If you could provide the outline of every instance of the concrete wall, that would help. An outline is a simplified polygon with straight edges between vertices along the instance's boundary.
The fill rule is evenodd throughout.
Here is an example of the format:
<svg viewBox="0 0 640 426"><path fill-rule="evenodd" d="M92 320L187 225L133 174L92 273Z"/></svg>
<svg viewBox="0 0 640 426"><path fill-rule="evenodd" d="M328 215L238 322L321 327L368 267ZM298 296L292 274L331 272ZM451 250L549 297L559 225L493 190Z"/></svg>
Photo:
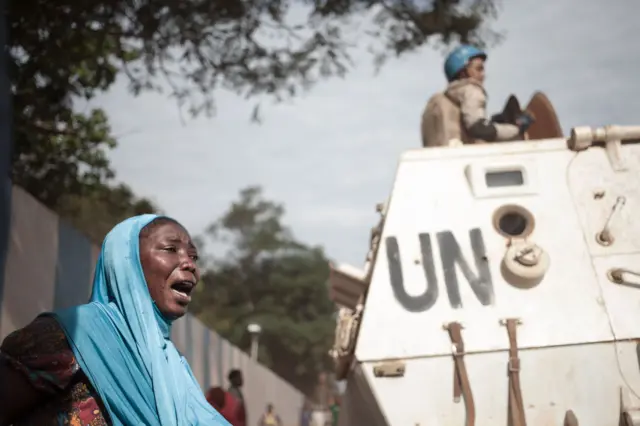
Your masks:
<svg viewBox="0 0 640 426"><path fill-rule="evenodd" d="M5 268L4 285L0 279L0 340L15 329L25 326L39 313L85 303L89 298L94 267L99 254L99 247L92 245L88 239L20 188L14 186L12 191L9 248ZM286 426L298 426L299 411L303 401L303 395L262 365L252 362L246 354L207 328L194 317L188 315L174 323L172 337L177 347L187 358L203 389L217 385L227 386L226 375L231 368L240 368L245 374L245 396L248 406L249 426L257 424L258 417L269 401L273 403Z"/></svg>

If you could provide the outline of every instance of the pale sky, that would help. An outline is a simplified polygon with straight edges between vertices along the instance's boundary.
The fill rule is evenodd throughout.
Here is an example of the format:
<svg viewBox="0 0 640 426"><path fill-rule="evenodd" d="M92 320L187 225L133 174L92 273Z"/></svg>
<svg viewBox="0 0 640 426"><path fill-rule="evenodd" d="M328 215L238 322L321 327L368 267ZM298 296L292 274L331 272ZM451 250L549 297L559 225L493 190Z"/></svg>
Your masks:
<svg viewBox="0 0 640 426"><path fill-rule="evenodd" d="M285 220L299 239L309 244L324 246L329 257L361 267L367 250L370 228L378 222L374 206L388 198L400 152L420 146L419 121L428 97L445 86L441 53L425 48L402 59L390 61L376 77L368 59L360 61L346 78L321 82L311 92L286 104L266 106L263 125L249 123L253 103L222 92L217 98L218 112L216 117L181 123L175 102L155 93L131 98L122 79L110 92L91 103L106 109L116 135L124 135L110 157L119 180L129 184L137 194L154 199L165 212L182 222L194 235L202 231L205 226L225 211L240 189L255 184L263 186L267 197L285 204ZM640 8L639 0L557 0L545 2L507 0L495 28L506 32L504 42L489 52L487 85L490 112L498 112L510 93L515 93L524 105L535 90L545 91L555 106L565 131L576 125L640 124L640 43L638 39Z"/></svg>

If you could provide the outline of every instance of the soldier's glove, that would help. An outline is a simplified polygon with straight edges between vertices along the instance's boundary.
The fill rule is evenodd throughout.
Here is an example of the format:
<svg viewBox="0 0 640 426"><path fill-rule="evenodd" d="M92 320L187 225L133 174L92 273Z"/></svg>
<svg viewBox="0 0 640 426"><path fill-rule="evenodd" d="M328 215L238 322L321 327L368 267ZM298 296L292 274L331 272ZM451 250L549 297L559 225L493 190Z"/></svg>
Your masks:
<svg viewBox="0 0 640 426"><path fill-rule="evenodd" d="M498 113L491 116L491 122L496 123L503 124L507 123L507 119L505 117L503 113Z"/></svg>
<svg viewBox="0 0 640 426"><path fill-rule="evenodd" d="M516 125L517 125L519 129L521 134L524 134L535 121L535 119L532 114L526 112L521 113L516 119Z"/></svg>

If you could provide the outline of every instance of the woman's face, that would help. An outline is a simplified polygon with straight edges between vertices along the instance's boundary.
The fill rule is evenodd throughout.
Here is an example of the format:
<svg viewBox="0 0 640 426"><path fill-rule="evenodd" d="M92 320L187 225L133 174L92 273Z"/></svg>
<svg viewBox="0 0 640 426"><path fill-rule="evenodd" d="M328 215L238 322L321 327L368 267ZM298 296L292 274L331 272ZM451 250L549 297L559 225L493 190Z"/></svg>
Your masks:
<svg viewBox="0 0 640 426"><path fill-rule="evenodd" d="M196 264L197 256L197 251L187 231L177 223L170 222L155 225L149 234L144 236L140 240L140 259L149 291L160 312L168 318L175 319L184 315L191 300L192 293L199 279L199 270Z"/></svg>

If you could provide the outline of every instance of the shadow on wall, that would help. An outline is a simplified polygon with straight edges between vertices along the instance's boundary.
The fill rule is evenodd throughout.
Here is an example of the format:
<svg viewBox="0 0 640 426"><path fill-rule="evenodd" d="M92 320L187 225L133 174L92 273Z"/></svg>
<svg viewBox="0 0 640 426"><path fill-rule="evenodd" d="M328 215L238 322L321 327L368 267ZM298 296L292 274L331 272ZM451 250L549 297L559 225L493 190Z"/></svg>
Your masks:
<svg viewBox="0 0 640 426"><path fill-rule="evenodd" d="M13 187L8 250L5 269L4 286L1 309L0 338L3 338L13 330L27 325L35 316L44 311L51 310L54 304L55 281L58 247L58 217L20 188Z"/></svg>

